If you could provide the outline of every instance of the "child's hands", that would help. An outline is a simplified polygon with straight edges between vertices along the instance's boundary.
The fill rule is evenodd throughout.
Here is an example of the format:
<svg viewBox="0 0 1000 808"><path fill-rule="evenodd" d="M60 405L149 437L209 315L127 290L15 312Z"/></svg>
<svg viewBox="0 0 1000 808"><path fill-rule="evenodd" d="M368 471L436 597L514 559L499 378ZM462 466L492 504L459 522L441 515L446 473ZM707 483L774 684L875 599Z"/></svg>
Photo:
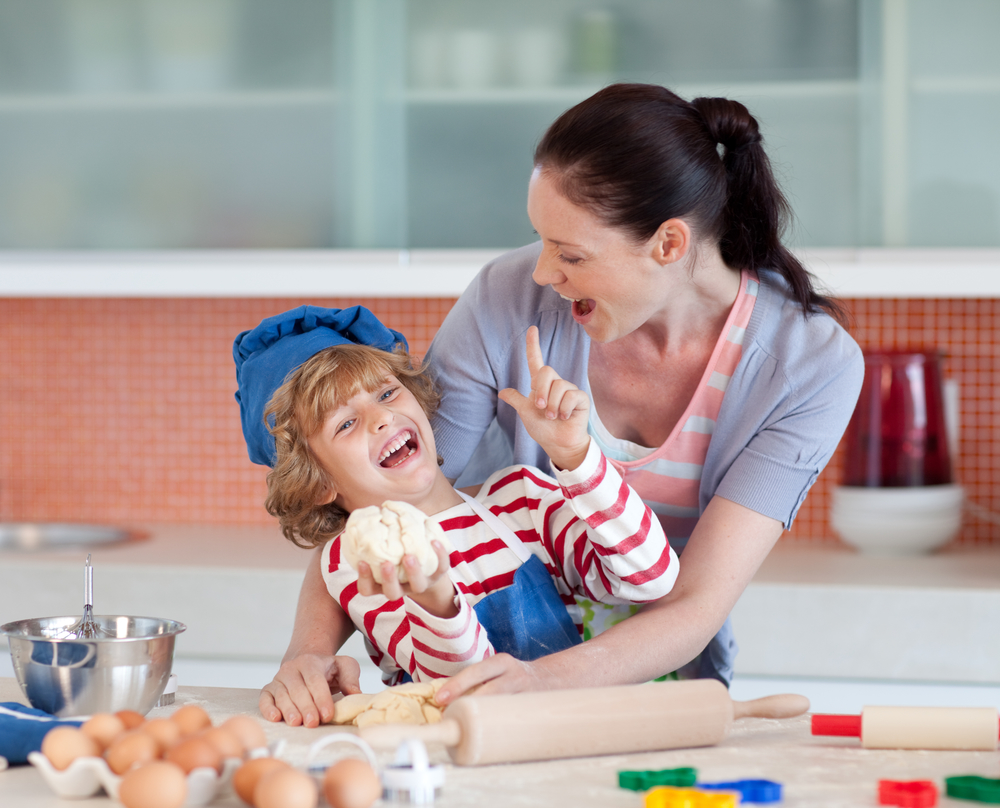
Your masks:
<svg viewBox="0 0 1000 808"><path fill-rule="evenodd" d="M511 387L499 392L499 398L515 409L529 434L543 449L556 467L562 470L575 470L586 457L590 442L587 428L590 405L589 396L570 382L563 379L550 366L544 365L536 326L530 326L526 338L527 357L532 383L529 397L525 397Z"/></svg>
<svg viewBox="0 0 1000 808"><path fill-rule="evenodd" d="M348 695L361 692L359 680L361 668L355 659L345 656L323 656L315 654L303 654L283 661L272 682L263 688L259 698L259 710L266 720L276 722L283 720L290 726L316 727L321 723L330 723L334 716L334 704L332 694L338 692Z"/></svg>
<svg viewBox="0 0 1000 808"><path fill-rule="evenodd" d="M358 562L358 591L362 596L382 595L390 601L408 597L430 613L443 618L456 616L458 610L454 603L455 587L447 573L450 568L450 559L447 551L440 541L435 540L430 543L438 559L438 567L430 577L424 574L416 557L410 554L404 555L402 562L409 580L404 585L398 579L396 566L387 561L381 564L382 585L376 582L369 565L365 561Z"/></svg>

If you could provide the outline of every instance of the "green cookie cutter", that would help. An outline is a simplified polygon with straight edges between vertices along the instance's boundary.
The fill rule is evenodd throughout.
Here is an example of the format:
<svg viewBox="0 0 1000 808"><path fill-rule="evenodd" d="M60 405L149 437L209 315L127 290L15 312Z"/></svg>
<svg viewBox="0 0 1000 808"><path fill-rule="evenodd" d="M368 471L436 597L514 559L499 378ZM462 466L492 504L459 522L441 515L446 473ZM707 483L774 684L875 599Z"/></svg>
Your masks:
<svg viewBox="0 0 1000 808"><path fill-rule="evenodd" d="M992 779L980 776L970 775L945 777L946 792L947 796L962 799L992 804L1000 804L1000 779Z"/></svg>
<svg viewBox="0 0 1000 808"><path fill-rule="evenodd" d="M688 766L673 769L638 771L618 771L619 787L635 791L645 791L659 786L688 787L695 785L697 778L697 770Z"/></svg>

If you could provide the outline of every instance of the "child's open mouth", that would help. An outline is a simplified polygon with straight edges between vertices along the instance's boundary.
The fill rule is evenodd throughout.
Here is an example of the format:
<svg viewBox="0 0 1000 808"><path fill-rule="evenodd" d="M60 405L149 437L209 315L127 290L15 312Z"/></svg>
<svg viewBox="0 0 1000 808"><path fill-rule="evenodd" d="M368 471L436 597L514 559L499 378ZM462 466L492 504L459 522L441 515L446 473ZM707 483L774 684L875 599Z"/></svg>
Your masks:
<svg viewBox="0 0 1000 808"><path fill-rule="evenodd" d="M398 437L384 448L382 455L379 460L379 465L386 468L392 468L400 464L417 451L418 446L416 436L411 432L406 432Z"/></svg>

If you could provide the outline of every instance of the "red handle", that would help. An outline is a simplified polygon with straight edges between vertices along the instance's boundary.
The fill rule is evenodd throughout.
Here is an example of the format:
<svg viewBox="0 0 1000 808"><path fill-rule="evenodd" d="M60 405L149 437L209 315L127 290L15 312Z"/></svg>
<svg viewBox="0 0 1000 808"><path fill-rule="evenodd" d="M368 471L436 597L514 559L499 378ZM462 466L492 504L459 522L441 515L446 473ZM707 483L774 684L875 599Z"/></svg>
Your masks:
<svg viewBox="0 0 1000 808"><path fill-rule="evenodd" d="M811 718L811 730L813 735L834 736L861 737L861 716L847 715L832 715L814 714Z"/></svg>
<svg viewBox="0 0 1000 808"><path fill-rule="evenodd" d="M832 736L861 737L862 723L862 716L844 715L835 715L813 714L811 718L811 731L813 735ZM1000 738L1000 724L998 724L998 738Z"/></svg>

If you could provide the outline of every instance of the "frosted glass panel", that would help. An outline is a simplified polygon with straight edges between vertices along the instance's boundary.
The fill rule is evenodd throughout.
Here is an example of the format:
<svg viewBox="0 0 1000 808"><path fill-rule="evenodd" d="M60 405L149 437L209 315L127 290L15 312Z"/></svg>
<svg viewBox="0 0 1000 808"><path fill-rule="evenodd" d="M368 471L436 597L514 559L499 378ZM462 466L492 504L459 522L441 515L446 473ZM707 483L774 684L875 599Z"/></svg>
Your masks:
<svg viewBox="0 0 1000 808"><path fill-rule="evenodd" d="M337 204L334 193L335 161L339 150L335 92L333 4L315 0L127 0L1 0L0 5L0 247L11 249L48 248L178 248L331 246Z"/></svg>
<svg viewBox="0 0 1000 808"><path fill-rule="evenodd" d="M909 243L913 246L940 247L947 246L1000 247L1000 160L997 149L997 134L1000 130L1000 4L994 0L953 0L947 3L921 0L912 4L910 24L910 53L911 75L910 132Z"/></svg>
<svg viewBox="0 0 1000 808"><path fill-rule="evenodd" d="M484 4L455 0L420 0L408 4L408 230L411 246L500 247L522 244L534 238L524 210L533 146L558 114L611 80L661 82L687 97L724 94L743 100L760 120L799 219L794 238L818 245L849 245L857 242L858 144L857 122L858 4L849 0L703 0L699 2L644 0L598 4L573 0Z"/></svg>
<svg viewBox="0 0 1000 808"><path fill-rule="evenodd" d="M1000 161L991 145L1000 126L1000 3L995 0L513 0L497 4L479 0L0 0L0 249L381 248L504 248L534 239L524 208L532 152L543 131L561 112L612 80L664 83L684 96L725 95L744 101L761 122L769 152L796 214L790 240L798 246L1000 246Z"/></svg>

